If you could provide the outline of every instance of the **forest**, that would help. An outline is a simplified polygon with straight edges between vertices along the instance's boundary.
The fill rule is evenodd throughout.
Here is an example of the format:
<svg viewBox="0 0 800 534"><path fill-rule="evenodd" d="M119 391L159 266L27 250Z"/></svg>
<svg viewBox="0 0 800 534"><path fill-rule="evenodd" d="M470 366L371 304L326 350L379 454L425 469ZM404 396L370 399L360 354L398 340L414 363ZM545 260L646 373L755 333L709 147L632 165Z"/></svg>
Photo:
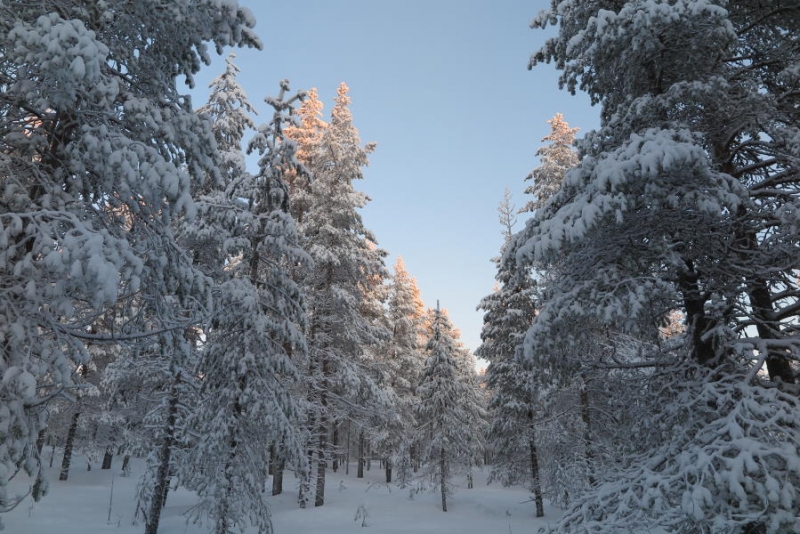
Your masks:
<svg viewBox="0 0 800 534"><path fill-rule="evenodd" d="M508 193L497 208L503 240L494 259L496 287L476 305L484 315L480 347L473 353L465 346L443 303L424 303L416 281L399 256L393 267L361 215L370 198L357 187L376 145L360 140L347 84L340 84L328 114L316 89L277 82L263 123L241 85L233 47L262 49L253 14L235 0L0 0L0 351L0 517L33 504L46 508L51 487L76 475L78 457L104 471L119 459L123 477L135 472L134 519L140 532L157 534L169 499L192 497L184 520L216 534L274 531L269 504L287 496L306 514L326 504L326 490L341 472L380 470L380 483L408 495L434 495L445 513L457 490L485 482L524 490L531 519L559 510L534 526L547 533L777 534L800 529L800 0L552 0L530 26L549 35L528 66L556 65L565 91L586 93L600 111L600 127L581 134L556 112L540 145L519 210ZM214 55L228 58L198 108L185 91ZM59 457L58 482L46 475ZM484 374L476 372L476 357L489 362ZM355 519L368 525L362 504Z"/></svg>

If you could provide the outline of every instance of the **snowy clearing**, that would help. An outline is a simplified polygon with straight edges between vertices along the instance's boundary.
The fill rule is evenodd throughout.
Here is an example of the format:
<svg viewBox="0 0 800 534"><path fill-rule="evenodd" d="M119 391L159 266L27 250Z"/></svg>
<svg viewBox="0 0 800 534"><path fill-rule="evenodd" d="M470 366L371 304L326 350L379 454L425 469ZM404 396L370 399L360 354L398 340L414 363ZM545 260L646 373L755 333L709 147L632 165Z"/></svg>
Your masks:
<svg viewBox="0 0 800 534"><path fill-rule="evenodd" d="M356 479L354 465L347 476L342 470L327 476L326 504L321 508L298 509L295 479L288 472L284 483L287 490L282 496L269 497L275 533L332 534L373 531L383 534L457 532L461 534L484 533L531 533L557 519L561 511L548 505L545 518L534 519L534 507L526 490L520 487L504 488L497 484L485 485L485 472L477 472L475 488L470 490L463 484L448 502L448 512L442 512L438 492L426 492L409 497L409 491L382 482L383 472L375 462L363 479ZM131 477L121 477L121 458L115 460L111 470L100 470L96 465L87 473L85 457L75 457L68 482L59 482L57 468L61 460L58 454L53 468L48 470L50 493L37 504L28 498L13 511L3 516L6 532L16 534L34 534L56 532L63 534L141 534L145 524L133 525L134 492L144 465L134 461ZM187 525L183 514L196 503L196 495L182 488L170 492L161 522L160 534L198 534L208 532L212 525ZM11 485L11 495L26 491L28 481L16 478ZM361 509L366 511L366 526L362 528L362 518L355 519ZM113 478L113 501L108 513ZM49 450L43 456L49 462Z"/></svg>

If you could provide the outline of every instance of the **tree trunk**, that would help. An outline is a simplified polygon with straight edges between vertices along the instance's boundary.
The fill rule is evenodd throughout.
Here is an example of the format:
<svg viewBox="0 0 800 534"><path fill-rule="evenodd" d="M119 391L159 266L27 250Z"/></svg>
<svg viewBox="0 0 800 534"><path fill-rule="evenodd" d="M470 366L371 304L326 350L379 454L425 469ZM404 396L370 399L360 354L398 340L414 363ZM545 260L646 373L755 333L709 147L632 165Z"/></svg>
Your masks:
<svg viewBox="0 0 800 534"><path fill-rule="evenodd" d="M268 475L274 476L275 472L275 464L277 460L276 451L276 445L274 442L270 444L269 452L269 456Z"/></svg>
<svg viewBox="0 0 800 534"><path fill-rule="evenodd" d="M283 490L283 483L284 467L285 461L281 455L280 457L276 459L276 464L273 471L272 492L273 496L281 494Z"/></svg>
<svg viewBox="0 0 800 534"><path fill-rule="evenodd" d="M446 487L447 483L447 468L446 453L444 447L441 448L440 463L440 485L442 506L442 510L447 513L447 508L446 495L447 491Z"/></svg>
<svg viewBox="0 0 800 534"><path fill-rule="evenodd" d="M328 432L326 411L327 407L327 380L323 379L323 385L321 393L321 404L322 408L319 419L318 430L318 447L317 470L316 488L315 497L315 507L323 506L325 495L325 485L327 461L327 434ZM326 373L327 361L323 362L323 373Z"/></svg>
<svg viewBox="0 0 800 534"><path fill-rule="evenodd" d="M180 382L180 371L175 376L171 388L163 439L159 453L159 463L156 474L149 512L144 534L157 534L162 510L165 504L169 483L171 456L175 435L175 427L177 418L178 402L178 386Z"/></svg>
<svg viewBox="0 0 800 534"><path fill-rule="evenodd" d="M347 448L345 456L345 475L349 475L350 454L351 438L351 433L350 422L348 419L347 425L347 429L346 448Z"/></svg>
<svg viewBox="0 0 800 534"><path fill-rule="evenodd" d="M219 503L219 511L216 518L215 534L230 534L231 530L230 519L230 505L231 501L234 497L235 490L231 473L231 469L237 454L238 442L235 436L235 430L229 426L229 431L231 436L229 444L229 452L224 466L225 480L225 491ZM242 413L238 401L234 405L234 409L238 414Z"/></svg>
<svg viewBox="0 0 800 534"><path fill-rule="evenodd" d="M591 439L591 423L589 407L588 382L583 376L582 378L580 393L581 413L581 417L584 424L583 435L584 447L584 451L588 474L587 478L589 486L594 486L596 481L594 474L594 454Z"/></svg>
<svg viewBox="0 0 800 534"><path fill-rule="evenodd" d="M230 486L225 489L225 495L220 499L214 530L215 534L230 534L229 527L229 502L230 504L229 496L231 492ZM230 467L230 460L227 460L224 468L226 473Z"/></svg>
<svg viewBox="0 0 800 534"><path fill-rule="evenodd" d="M689 330L693 357L699 364L704 365L712 364L716 359L713 337L705 335L712 325L705 313L705 304L709 297L702 293L699 284L699 274L695 271L693 261L685 260L685 271L680 273L678 277L678 283L684 302L684 307L686 314L686 320Z"/></svg>
<svg viewBox="0 0 800 534"><path fill-rule="evenodd" d="M333 473L338 472L339 464L339 456L338 452L339 438L339 424L335 422L333 424L331 455L332 453L332 469Z"/></svg>
<svg viewBox="0 0 800 534"><path fill-rule="evenodd" d="M79 417L81 413L78 406L76 410L73 414L70 426L68 430L59 478L60 481L67 481L73 452L74 441L77 430Z"/></svg>
<svg viewBox="0 0 800 534"><path fill-rule="evenodd" d="M543 502L543 498L539 470L538 452L533 434L529 439L530 458L531 478L532 489L534 496L536 511L536 517L544 517Z"/></svg>
<svg viewBox="0 0 800 534"><path fill-rule="evenodd" d="M107 445L102 462L101 467L102 470L106 470L111 469L112 462L113 458L113 451L114 447L113 442L111 444Z"/></svg>
<svg viewBox="0 0 800 534"><path fill-rule="evenodd" d="M166 506L167 501L170 488L171 476L168 476L161 498L161 504L162 508Z"/></svg>
<svg viewBox="0 0 800 534"><path fill-rule="evenodd" d="M37 437L36 446L37 452L39 456L41 456L47 432L47 428L45 427L40 430Z"/></svg>
<svg viewBox="0 0 800 534"><path fill-rule="evenodd" d="M778 339L780 328L774 318L775 313L769 288L763 279L759 278L750 283L748 294L751 303L753 316L757 319L757 331L761 339ZM790 360L786 352L772 349L766 359L767 368L769 376L772 381L781 381L788 384L796 383Z"/></svg>
<svg viewBox="0 0 800 534"><path fill-rule="evenodd" d="M128 476L130 472L130 456L129 454L125 454L123 458L122 469L123 476Z"/></svg>
<svg viewBox="0 0 800 534"><path fill-rule="evenodd" d="M314 505L317 507L324 505L325 491L325 478L327 465L324 447L327 445L323 442L323 438L320 436L319 442L320 450L318 451L316 484L315 499Z"/></svg>
<svg viewBox="0 0 800 534"><path fill-rule="evenodd" d="M306 453L307 461L306 467L298 475L299 479L298 500L298 504L301 509L305 509L307 506L311 489L311 473L313 468L314 452L313 442L314 442L313 432L315 428L316 418L313 408L308 410L307 425L308 432ZM315 395L313 388L309 388L307 395L308 404L313 407L315 402ZM310 357L308 376L313 376L315 372L315 361Z"/></svg>
<svg viewBox="0 0 800 534"><path fill-rule="evenodd" d="M391 462L388 458L384 460L385 468L385 479L387 484L391 483L392 481L392 467Z"/></svg>
<svg viewBox="0 0 800 534"><path fill-rule="evenodd" d="M309 436L306 453L307 455L307 465L299 475L300 480L298 494L298 503L300 508L303 509L307 507L310 493L311 472L313 465L314 454L311 436ZM309 416L309 428L313 430L315 417L312 412Z"/></svg>
<svg viewBox="0 0 800 534"><path fill-rule="evenodd" d="M359 432L358 457L358 463L357 478L364 478L364 466L365 462L364 453L364 441L365 441L363 428Z"/></svg>

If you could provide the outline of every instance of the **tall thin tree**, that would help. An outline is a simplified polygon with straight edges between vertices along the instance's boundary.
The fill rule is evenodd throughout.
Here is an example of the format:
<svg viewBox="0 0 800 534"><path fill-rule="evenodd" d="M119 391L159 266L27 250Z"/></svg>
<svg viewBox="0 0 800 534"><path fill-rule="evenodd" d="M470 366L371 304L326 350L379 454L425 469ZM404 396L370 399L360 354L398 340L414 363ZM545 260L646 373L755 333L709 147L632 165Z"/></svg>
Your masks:
<svg viewBox="0 0 800 534"><path fill-rule="evenodd" d="M309 448L314 458L314 506L324 505L325 475L331 458L330 427L332 421L343 419L346 413L365 426L371 413L366 410L353 414L352 406L378 407L382 398L371 363L364 358L366 346L381 342L387 334L383 326L370 323L362 313L367 282L373 276L384 276L385 269L380 251L373 246L377 241L365 226L358 210L366 205L369 197L355 190L353 182L361 178L374 144L362 146L349 107L348 87L341 83L331 114L331 121L322 136L315 159L309 167L314 176L311 192L311 205L300 228L304 246L314 261L314 267L304 279L303 286L308 296L309 322L308 332L309 358L307 383L309 407ZM301 483L300 506L309 498L311 481Z"/></svg>
<svg viewBox="0 0 800 534"><path fill-rule="evenodd" d="M299 378L296 362L304 360L306 348L304 330L306 317L300 288L290 275L290 270L299 263L308 262L308 257L299 247L289 209L288 188L282 177L289 171L297 169L293 143L286 141L282 129L292 121L293 104L301 95L287 96L289 84L283 80L278 97L266 99L274 111L271 122L262 127L251 145L262 153L257 177L240 176L230 189L230 197L238 209L236 218L241 227L240 256L229 259L230 279L218 284L216 311L206 331L207 338L199 368L202 377L199 399L189 422L197 442L183 475L189 486L198 492L200 500L190 513L193 519L212 518L215 534L227 534L250 523L263 533L272 532L268 506L263 498L270 443L282 443L285 456L302 458L298 433L298 407L290 392L290 385Z"/></svg>

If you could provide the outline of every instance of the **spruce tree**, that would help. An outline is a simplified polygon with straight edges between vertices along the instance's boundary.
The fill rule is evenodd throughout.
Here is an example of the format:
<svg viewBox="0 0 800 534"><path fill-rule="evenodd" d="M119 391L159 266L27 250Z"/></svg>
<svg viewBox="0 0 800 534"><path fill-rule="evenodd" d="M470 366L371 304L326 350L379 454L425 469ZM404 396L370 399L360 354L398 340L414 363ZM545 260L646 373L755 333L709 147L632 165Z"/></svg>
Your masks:
<svg viewBox="0 0 800 534"><path fill-rule="evenodd" d="M310 496L313 480L315 506L323 506L326 469L332 459L332 449L329 437L332 423L349 417L358 425L366 427L373 413L366 409L354 414L352 406L369 406L378 411L386 404L376 381L377 375L365 349L384 340L387 335L385 327L368 320L362 312L367 298L365 291L371 278L386 276L381 251L372 246L377 241L364 225L359 210L369 200L366 195L355 190L353 181L363 178L362 169L368 162L367 157L374 144L362 146L349 109L350 100L347 85L341 84L332 110L330 123L324 131L315 160L309 167L314 177L311 189L311 205L300 228L304 247L314 261L314 267L302 282L308 297L309 323L308 329L309 359L307 382L309 410L309 447L314 463L313 479L301 481L300 502L302 507Z"/></svg>
<svg viewBox="0 0 800 534"><path fill-rule="evenodd" d="M262 533L272 532L268 506L263 498L270 443L281 443L289 457L300 458L300 445L297 432L298 408L289 388L299 377L296 361L303 361L306 349L304 333L305 313L300 288L290 275L291 268L308 260L299 246L288 205L288 188L283 179L286 172L297 170L293 144L285 139L282 129L292 121L293 104L301 95L287 96L289 82L283 81L278 97L266 99L274 111L271 122L261 127L251 146L261 153L258 176L239 175L228 190L239 226L239 255L230 257L226 270L230 277L217 283L215 312L206 330L206 339L199 367L202 378L198 401L188 422L197 441L183 474L187 484L198 492L200 501L189 514L194 519L208 517L214 521L214 533L225 534L252 524Z"/></svg>
<svg viewBox="0 0 800 534"><path fill-rule="evenodd" d="M483 430L480 426L483 409L475 402L477 385L467 380L463 364L459 363L460 347L454 338L455 330L449 320L438 306L433 312L430 327L431 334L426 349L428 355L418 389L419 402L415 408L418 435L421 445L421 458L427 474L440 492L443 511L447 512L447 498L454 491L450 481L453 475L464 471L468 476L476 454L476 441Z"/></svg>
<svg viewBox="0 0 800 534"><path fill-rule="evenodd" d="M145 456L145 470L137 485L135 520L142 519L145 523L145 534L157 534L162 512L173 477L184 464L189 444L187 439L186 422L190 408L196 400L197 383L194 374L197 362L196 341L193 337L180 335L164 335L138 346L133 354L135 359L120 359L114 363L106 379L113 387L114 405L124 413L131 414L133 440L128 445L132 452Z"/></svg>
<svg viewBox="0 0 800 534"><path fill-rule="evenodd" d="M381 455L387 484L392 482L393 470L392 449L389 438L389 428L397 425L400 419L397 411L399 399L398 394L388 377L386 360L389 354L391 338L391 321L387 311L390 292L389 273L385 266L384 259L389 254L370 243L370 248L376 252L381 261L381 269L371 276L366 278L362 284L362 295L361 314L375 330L376 340L364 345L362 360L369 366L364 369L370 373L379 389L379 396L375 397L372 391L358 397L359 407L351 407L345 414L348 420L362 420L367 422L365 437L369 440L371 453ZM365 409L368 405L363 403L371 403L370 409Z"/></svg>
<svg viewBox="0 0 800 534"><path fill-rule="evenodd" d="M386 430L385 446L392 462L396 467L398 483L403 487L411 482L413 466L415 420L413 410L417 397L417 387L419 383L425 358L420 339L425 310L416 281L406 269L402 258L398 257L395 264L390 289L388 305L389 323L392 330L392 335L382 364L385 377L383 381L390 385L396 396L396 411L398 415Z"/></svg>
<svg viewBox="0 0 800 534"><path fill-rule="evenodd" d="M460 459L460 470L466 477L468 489L474 489L474 468L482 466L485 452L485 436L487 424L487 396L477 372L477 361L475 355L459 341L459 336L455 336L456 344L455 360L460 382L463 384L464 394L461 402L467 417L466 424L463 429L466 435L468 445Z"/></svg>
<svg viewBox="0 0 800 534"><path fill-rule="evenodd" d="M570 127L561 113L557 113L554 117L547 121L551 128L551 132L541 139L543 143L547 143L537 150L536 154L539 158L540 164L525 179L534 182L525 189L525 193L533 196L520 211L527 212L533 212L543 206L550 197L560 189L563 178L567 171L576 166L579 160L577 152L574 147L575 135L579 129Z"/></svg>
<svg viewBox="0 0 800 534"><path fill-rule="evenodd" d="M146 469L138 485L136 517L145 520L145 533L157 532L168 489L175 476L186 468L187 448L192 445L187 436L186 422L192 407L196 405L199 331L212 313L213 303L204 304L198 326L190 328L176 336L164 336L131 346L133 359L120 359L111 366L106 381L113 392L114 406L125 413L129 426L130 451L146 456ZM191 253L193 267L203 273L209 299L230 274L225 273L226 259L240 251L231 248L231 236L237 233L229 208L233 208L229 188L247 175L241 145L245 130L255 127L250 115L254 110L236 79L238 69L233 62L235 55L231 53L226 61L226 71L212 82L209 102L196 111L203 119L210 122L210 130L216 143L215 150L211 152L214 162L204 181L191 184L197 212L195 217L178 219L174 225L179 244ZM144 377L142 368L149 370Z"/></svg>
<svg viewBox="0 0 800 534"><path fill-rule="evenodd" d="M320 146L324 132L328 125L322 118L324 105L319 98L316 88L310 88L296 112L299 123L287 126L285 135L297 143L296 154L298 161L308 169L318 168L319 164L317 158L321 157ZM303 173L289 173L287 177L291 202L290 208L293 216L298 224L302 224L306 214L311 207L311 186L310 182Z"/></svg>
<svg viewBox="0 0 800 534"><path fill-rule="evenodd" d="M509 208L508 192L499 206L501 228L505 237L500 257L495 260L497 289L482 300L478 307L486 312L481 336L483 345L477 350L480 357L490 362L486 372L486 382L492 396L489 405L491 417L487 434L490 438L494 459L490 480L499 479L505 484L525 482L530 487L536 507L536 517L544 515L542 487L540 441L535 426L535 419L544 414L544 390L555 386L551 378L522 359L522 351L525 334L532 324L536 314L536 300L541 298L544 288L533 279L534 270L529 266L521 267L516 261L512 229L515 215ZM566 172L578 163L578 155L573 145L576 128L571 128L558 112L549 122L552 132L541 140L546 144L536 151L541 163L525 179L535 182L524 191L533 196L519 212L534 212L543 207L553 194L560 189ZM539 271L539 280L545 283L549 276Z"/></svg>
<svg viewBox="0 0 800 534"><path fill-rule="evenodd" d="M486 372L486 384L491 396L488 406L490 416L487 436L493 456L492 472L489 480L498 479L504 484L528 483L534 496L537 518L544 515L540 470L540 457L534 423L537 415L541 412L540 388L532 367L523 363L521 352L525 334L534 320L536 308L535 303L537 286L528 270L518 270L511 256L496 259L498 270L496 277L498 288L482 299L477 309L485 310L483 327L481 333L482 343L477 352L477 356L489 362ZM503 250L507 248L510 237L504 243Z"/></svg>

